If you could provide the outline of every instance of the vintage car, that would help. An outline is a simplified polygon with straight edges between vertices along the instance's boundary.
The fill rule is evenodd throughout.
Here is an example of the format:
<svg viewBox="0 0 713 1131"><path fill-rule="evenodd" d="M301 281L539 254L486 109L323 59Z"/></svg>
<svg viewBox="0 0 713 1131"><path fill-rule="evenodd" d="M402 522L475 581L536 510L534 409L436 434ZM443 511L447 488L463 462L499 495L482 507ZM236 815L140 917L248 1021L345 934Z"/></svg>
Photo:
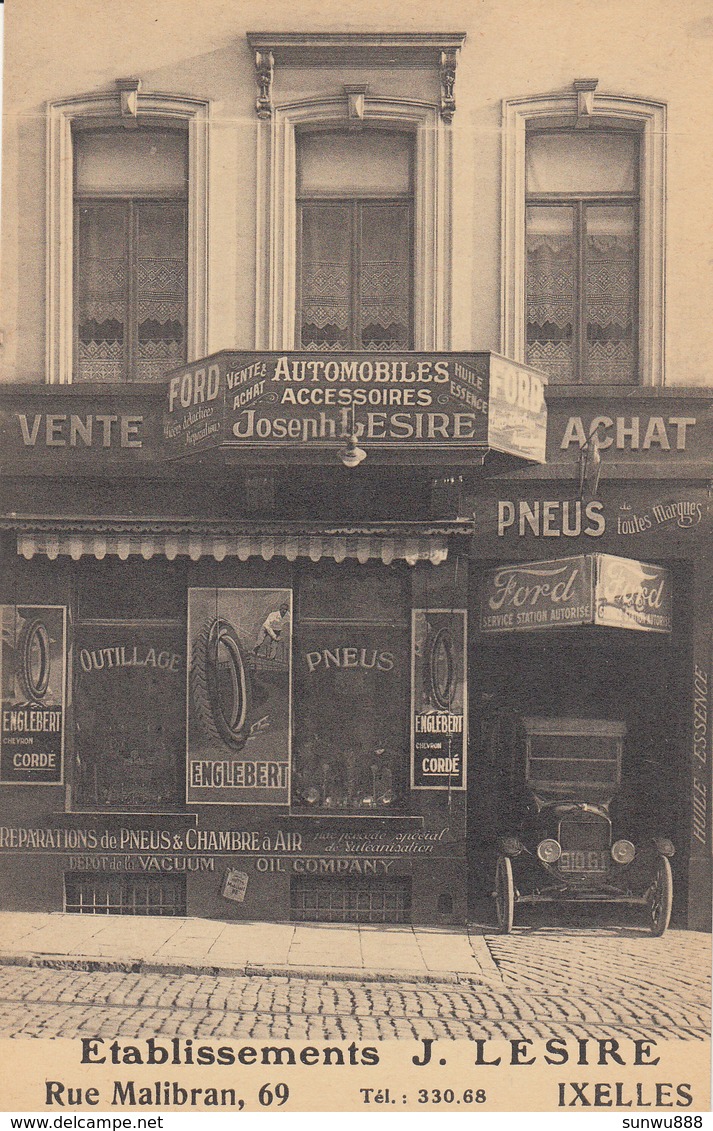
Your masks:
<svg viewBox="0 0 713 1131"><path fill-rule="evenodd" d="M670 921L673 891L670 858L675 851L670 839L654 835L636 843L626 837L627 830L614 829L610 809L621 785L623 745L627 727L621 722L593 719L531 717L520 720L524 752L524 813L519 824L499 839L493 893L499 930L505 933L512 931L515 905L563 902L616 903L645 906L653 935L662 936Z"/></svg>

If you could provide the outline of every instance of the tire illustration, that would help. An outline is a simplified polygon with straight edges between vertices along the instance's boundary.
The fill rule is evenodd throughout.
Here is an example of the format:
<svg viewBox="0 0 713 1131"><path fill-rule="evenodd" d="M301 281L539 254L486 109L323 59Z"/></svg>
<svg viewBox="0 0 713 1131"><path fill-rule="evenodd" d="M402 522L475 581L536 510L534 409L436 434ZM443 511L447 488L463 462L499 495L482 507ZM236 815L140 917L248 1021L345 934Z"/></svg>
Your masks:
<svg viewBox="0 0 713 1131"><path fill-rule="evenodd" d="M447 628L441 628L434 635L429 647L428 664L428 673L432 700L439 709L448 710L452 705L456 687L456 679L452 645L450 634Z"/></svg>
<svg viewBox="0 0 713 1131"><path fill-rule="evenodd" d="M35 702L44 698L48 688L50 675L50 636L42 619L35 618L27 621L20 633L17 646L17 672L23 692L30 701Z"/></svg>
<svg viewBox="0 0 713 1131"><path fill-rule="evenodd" d="M670 922L673 894L673 886L671 866L667 857L660 855L657 860L656 875L649 893L649 909L652 935L660 938L665 932Z"/></svg>
<svg viewBox="0 0 713 1131"><path fill-rule="evenodd" d="M496 864L495 887L494 896L498 929L503 933L509 934L513 930L514 916L514 885L511 860L507 856L499 856Z"/></svg>
<svg viewBox="0 0 713 1131"><path fill-rule="evenodd" d="M251 681L239 639L233 627L222 618L215 618L204 625L193 644L191 664L191 693L196 716L205 733L211 740L223 743L234 749L242 749L250 735Z"/></svg>

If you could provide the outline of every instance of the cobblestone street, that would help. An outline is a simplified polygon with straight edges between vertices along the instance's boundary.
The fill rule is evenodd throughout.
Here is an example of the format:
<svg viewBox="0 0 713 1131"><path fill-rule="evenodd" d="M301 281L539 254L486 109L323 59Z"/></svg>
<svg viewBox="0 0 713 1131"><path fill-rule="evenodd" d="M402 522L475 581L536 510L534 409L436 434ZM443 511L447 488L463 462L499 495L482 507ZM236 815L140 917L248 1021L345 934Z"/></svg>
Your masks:
<svg viewBox="0 0 713 1131"><path fill-rule="evenodd" d="M662 940L641 934L602 929L583 932L554 928L482 938L493 960L489 977L457 984L383 980L355 975L353 980L273 974L230 975L86 970L18 965L0 967L1 1037L109 1036L266 1037L298 1040L347 1039L516 1037L642 1035L659 1038L705 1039L710 1027L710 940L706 935L672 931Z"/></svg>

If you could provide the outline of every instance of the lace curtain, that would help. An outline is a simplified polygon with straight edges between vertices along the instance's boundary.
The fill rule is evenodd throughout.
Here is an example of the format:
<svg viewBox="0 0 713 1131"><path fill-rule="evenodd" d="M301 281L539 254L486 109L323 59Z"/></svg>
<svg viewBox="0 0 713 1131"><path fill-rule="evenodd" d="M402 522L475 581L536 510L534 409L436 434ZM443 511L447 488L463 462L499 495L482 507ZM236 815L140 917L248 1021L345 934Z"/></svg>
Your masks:
<svg viewBox="0 0 713 1131"><path fill-rule="evenodd" d="M102 382L132 379L143 381L158 380L185 360L186 302L186 224L184 204L169 202L112 201L82 205L78 211L76 290L77 343L76 380Z"/></svg>
<svg viewBox="0 0 713 1131"><path fill-rule="evenodd" d="M317 350L395 350L411 348L411 278L410 211L408 203L354 202L342 203L305 203L301 210L301 300L299 318L301 348Z"/></svg>
<svg viewBox="0 0 713 1131"><path fill-rule="evenodd" d="M527 208L526 252L527 256L527 362L546 373L554 383L572 383L579 380L602 384L628 384L636 381L636 351L637 257L635 211L631 204L605 205L584 203L578 208L575 204L532 205ZM581 341L582 373L577 373Z"/></svg>

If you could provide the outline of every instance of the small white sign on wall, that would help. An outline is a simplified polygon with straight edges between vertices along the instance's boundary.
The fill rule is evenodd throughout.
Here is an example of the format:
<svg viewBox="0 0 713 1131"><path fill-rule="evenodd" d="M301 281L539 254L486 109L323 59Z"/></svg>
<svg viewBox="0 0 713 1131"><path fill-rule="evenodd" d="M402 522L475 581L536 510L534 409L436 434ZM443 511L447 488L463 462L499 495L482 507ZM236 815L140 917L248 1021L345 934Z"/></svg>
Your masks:
<svg viewBox="0 0 713 1131"><path fill-rule="evenodd" d="M247 873L232 869L226 872L221 893L224 898L233 901L243 903L248 885L248 877Z"/></svg>

